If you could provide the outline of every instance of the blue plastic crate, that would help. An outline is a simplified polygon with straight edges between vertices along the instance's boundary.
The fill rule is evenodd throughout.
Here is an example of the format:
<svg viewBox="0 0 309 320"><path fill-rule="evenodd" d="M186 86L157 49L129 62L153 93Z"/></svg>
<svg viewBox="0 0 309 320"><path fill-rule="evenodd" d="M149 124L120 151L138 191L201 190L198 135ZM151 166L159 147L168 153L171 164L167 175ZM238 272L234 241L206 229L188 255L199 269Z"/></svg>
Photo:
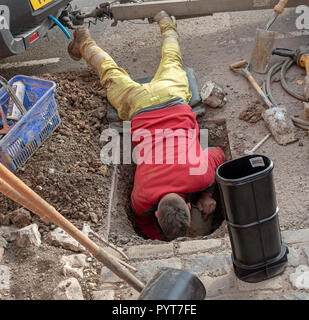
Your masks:
<svg viewBox="0 0 309 320"><path fill-rule="evenodd" d="M56 82L21 75L17 75L9 81L10 86L17 81L22 81L26 87L24 102L24 106L28 112L17 123L10 131L0 142L0 160L6 167L15 172L26 163L26 162L52 133L57 128L61 122L54 94L56 89ZM5 89L1 87L0 94L0 103L6 115L9 96Z"/></svg>

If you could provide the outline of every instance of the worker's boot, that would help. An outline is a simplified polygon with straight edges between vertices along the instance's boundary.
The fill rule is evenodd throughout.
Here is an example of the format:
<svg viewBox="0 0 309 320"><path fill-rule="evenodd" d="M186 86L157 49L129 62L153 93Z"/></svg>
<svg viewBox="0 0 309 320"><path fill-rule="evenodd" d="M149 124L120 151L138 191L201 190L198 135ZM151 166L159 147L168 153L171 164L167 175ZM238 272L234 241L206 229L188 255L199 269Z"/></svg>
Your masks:
<svg viewBox="0 0 309 320"><path fill-rule="evenodd" d="M175 17L171 16L169 16L167 12L163 11L160 11L159 13L154 16L154 20L159 24L160 30L163 37L163 40L169 37L172 37L177 40L178 39L178 35L176 21Z"/></svg>
<svg viewBox="0 0 309 320"><path fill-rule="evenodd" d="M176 20L174 16L169 16L167 12L163 10L162 10L154 16L154 19L159 25L163 23L167 23L169 22L175 25L176 28Z"/></svg>
<svg viewBox="0 0 309 320"><path fill-rule="evenodd" d="M89 31L87 27L80 27L74 31L74 40L69 44L68 48L68 52L70 56L73 60L79 61L82 57L81 51L83 46L86 42L87 40L91 39L91 36Z"/></svg>

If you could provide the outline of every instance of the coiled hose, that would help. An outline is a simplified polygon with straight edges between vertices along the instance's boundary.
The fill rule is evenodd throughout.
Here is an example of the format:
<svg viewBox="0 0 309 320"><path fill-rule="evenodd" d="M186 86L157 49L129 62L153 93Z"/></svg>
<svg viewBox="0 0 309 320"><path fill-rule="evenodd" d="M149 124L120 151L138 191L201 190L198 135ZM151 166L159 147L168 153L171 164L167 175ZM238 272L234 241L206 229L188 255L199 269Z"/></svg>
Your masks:
<svg viewBox="0 0 309 320"><path fill-rule="evenodd" d="M290 88L287 82L286 77L288 71L292 66L296 62L292 59L288 57L285 61L277 63L271 67L267 75L267 79L263 84L263 90L275 107L279 107L273 96L271 86L272 79L280 70L280 81L283 88L286 92L297 99L301 101L306 102L305 97L297 93ZM294 117L291 117L295 125L305 130L309 130L309 121L308 121Z"/></svg>

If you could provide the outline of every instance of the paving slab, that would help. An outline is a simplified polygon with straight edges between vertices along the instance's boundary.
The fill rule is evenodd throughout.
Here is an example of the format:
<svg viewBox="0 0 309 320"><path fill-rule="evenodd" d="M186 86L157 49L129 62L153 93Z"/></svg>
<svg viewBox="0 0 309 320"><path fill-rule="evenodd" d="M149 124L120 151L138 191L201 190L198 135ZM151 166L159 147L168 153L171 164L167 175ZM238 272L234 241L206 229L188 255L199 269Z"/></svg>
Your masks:
<svg viewBox="0 0 309 320"><path fill-rule="evenodd" d="M136 259L163 258L170 257L174 255L173 243L167 243L169 244L150 245L146 245L134 246L129 248L126 253L130 259Z"/></svg>
<svg viewBox="0 0 309 320"><path fill-rule="evenodd" d="M208 251L206 250L217 248L221 246L222 244L222 240L218 239L211 239L207 240L199 240L182 242L179 244L179 248L177 250L178 254L190 254L194 253Z"/></svg>
<svg viewBox="0 0 309 320"><path fill-rule="evenodd" d="M267 280L257 283L250 283L242 281L238 279L237 280L237 284L240 291L245 291L250 292L248 291L267 290L279 290L283 288L283 281L282 277L278 276L277 277Z"/></svg>
<svg viewBox="0 0 309 320"><path fill-rule="evenodd" d="M232 268L232 263L230 254L218 254L214 255L204 254L205 255L200 255L187 258L184 259L184 269L188 270L195 273L199 275L220 276L228 273Z"/></svg>
<svg viewBox="0 0 309 320"><path fill-rule="evenodd" d="M309 242L309 229L300 229L300 230L293 231L295 230L287 230L282 232L282 240L287 244L302 243Z"/></svg>

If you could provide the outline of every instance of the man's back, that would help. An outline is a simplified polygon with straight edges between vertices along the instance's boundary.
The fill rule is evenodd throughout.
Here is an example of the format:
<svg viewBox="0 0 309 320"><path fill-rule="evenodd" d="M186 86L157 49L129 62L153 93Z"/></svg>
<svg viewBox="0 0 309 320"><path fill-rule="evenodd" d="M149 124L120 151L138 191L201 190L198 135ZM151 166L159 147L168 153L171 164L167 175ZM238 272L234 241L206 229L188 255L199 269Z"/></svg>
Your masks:
<svg viewBox="0 0 309 320"><path fill-rule="evenodd" d="M199 128L196 120L196 116L188 105L181 105L164 108L159 110L149 112L145 112L134 117L132 121L132 135L138 164L135 176L134 186L131 199L137 225L146 236L153 239L163 239L158 226L154 214L158 202L166 195L170 193L175 193L181 196L185 199L186 194L196 192L205 189L213 183L215 179L215 170L225 159L223 152L218 148L208 151L201 151L198 137L199 135Z"/></svg>

